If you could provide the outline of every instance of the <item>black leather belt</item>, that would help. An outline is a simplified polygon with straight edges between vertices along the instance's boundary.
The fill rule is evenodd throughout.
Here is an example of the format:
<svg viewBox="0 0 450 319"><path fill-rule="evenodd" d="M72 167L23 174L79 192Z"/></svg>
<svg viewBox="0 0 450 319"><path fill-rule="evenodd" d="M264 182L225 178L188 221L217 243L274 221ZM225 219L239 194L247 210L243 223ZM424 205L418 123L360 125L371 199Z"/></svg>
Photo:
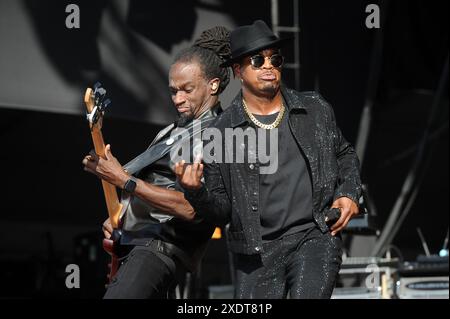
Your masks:
<svg viewBox="0 0 450 319"><path fill-rule="evenodd" d="M153 251L162 253L172 258L174 257L178 259L190 272L194 272L196 269L196 264L189 255L175 245L158 239L152 238L146 238L138 232L129 232L121 230L113 230L118 233L113 234L114 241L120 245L127 246L143 246L148 247Z"/></svg>

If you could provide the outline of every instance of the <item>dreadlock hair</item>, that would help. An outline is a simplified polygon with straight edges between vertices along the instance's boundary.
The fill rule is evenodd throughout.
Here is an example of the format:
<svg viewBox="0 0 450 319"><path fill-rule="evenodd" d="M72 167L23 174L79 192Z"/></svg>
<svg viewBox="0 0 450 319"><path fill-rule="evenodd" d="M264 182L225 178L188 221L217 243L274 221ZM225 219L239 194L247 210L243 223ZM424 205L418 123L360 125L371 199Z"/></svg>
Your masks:
<svg viewBox="0 0 450 319"><path fill-rule="evenodd" d="M203 31L200 36L194 43L194 45L179 52L176 56L173 64L180 62L189 62L196 60L200 65L206 80L210 80L214 78L220 78L219 88L216 94L220 94L228 86L230 79L230 74L228 68L220 67L220 64L224 62L231 54L231 50L229 40L229 32L225 27L219 26Z"/></svg>

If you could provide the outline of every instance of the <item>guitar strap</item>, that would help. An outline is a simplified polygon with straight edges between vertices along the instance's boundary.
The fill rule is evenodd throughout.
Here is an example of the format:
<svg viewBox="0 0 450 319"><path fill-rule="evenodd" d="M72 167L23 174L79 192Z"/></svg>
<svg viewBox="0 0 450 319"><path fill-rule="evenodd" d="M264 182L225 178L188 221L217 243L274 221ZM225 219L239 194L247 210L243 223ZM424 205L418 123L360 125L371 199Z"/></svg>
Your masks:
<svg viewBox="0 0 450 319"><path fill-rule="evenodd" d="M176 137L181 137L175 140L172 135L164 138L150 146L147 150L142 153L126 164L124 165L124 169L129 173L133 175L135 174L144 168L152 164L166 155L173 149L178 149L176 148L189 140L194 136L199 135L207 128L214 118L215 117L209 117L201 120L194 120L184 127L183 126L184 132L188 132L188 134L175 134ZM173 124L160 132L159 136L165 136L167 132L174 128Z"/></svg>
<svg viewBox="0 0 450 319"><path fill-rule="evenodd" d="M136 175L144 168L159 160L171 151L198 134L202 134L204 130L208 127L215 118L214 116L204 116L191 122L183 128L189 134L175 134L175 137L182 137L176 140L172 136L172 134L166 137L167 133L174 129L175 124L173 123L162 130L158 134L147 149L147 150L142 153L126 164L125 163L124 168L129 174ZM120 220L127 210L131 200L132 196L126 192L122 192L121 202L123 206L120 215Z"/></svg>

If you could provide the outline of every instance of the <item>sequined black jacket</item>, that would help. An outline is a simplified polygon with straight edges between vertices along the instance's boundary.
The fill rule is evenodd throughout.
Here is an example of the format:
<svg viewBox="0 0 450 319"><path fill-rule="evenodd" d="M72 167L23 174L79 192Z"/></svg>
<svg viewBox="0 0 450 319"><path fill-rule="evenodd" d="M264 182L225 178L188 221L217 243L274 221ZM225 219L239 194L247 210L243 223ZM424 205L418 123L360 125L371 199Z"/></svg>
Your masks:
<svg viewBox="0 0 450 319"><path fill-rule="evenodd" d="M306 160L313 190L313 218L323 233L328 231L323 215L335 199L345 196L350 198L357 203L361 194L361 184L359 170L359 161L353 147L346 141L336 123L334 113L330 105L316 92L299 92L282 87L282 94L284 98L289 119L289 126ZM259 194L259 166L258 162L254 164L205 163L204 168L205 184L198 190L186 190L185 195L198 214L218 225L230 224L227 234L227 238L231 252L245 254L256 254L262 252L262 241L260 229ZM216 127L223 133L226 128L235 128L249 126L248 119L242 105L242 92L240 92L229 107L212 123L211 127Z"/></svg>

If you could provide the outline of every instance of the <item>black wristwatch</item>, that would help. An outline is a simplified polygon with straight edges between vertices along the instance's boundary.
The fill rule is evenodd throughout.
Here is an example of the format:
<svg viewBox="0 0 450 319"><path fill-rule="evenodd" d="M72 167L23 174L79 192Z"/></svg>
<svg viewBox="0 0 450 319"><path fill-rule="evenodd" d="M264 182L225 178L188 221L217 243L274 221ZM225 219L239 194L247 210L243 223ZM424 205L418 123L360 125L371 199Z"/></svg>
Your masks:
<svg viewBox="0 0 450 319"><path fill-rule="evenodd" d="M130 179L125 183L123 190L130 194L131 194L135 191L137 184L137 179L135 177L131 176L130 175Z"/></svg>

